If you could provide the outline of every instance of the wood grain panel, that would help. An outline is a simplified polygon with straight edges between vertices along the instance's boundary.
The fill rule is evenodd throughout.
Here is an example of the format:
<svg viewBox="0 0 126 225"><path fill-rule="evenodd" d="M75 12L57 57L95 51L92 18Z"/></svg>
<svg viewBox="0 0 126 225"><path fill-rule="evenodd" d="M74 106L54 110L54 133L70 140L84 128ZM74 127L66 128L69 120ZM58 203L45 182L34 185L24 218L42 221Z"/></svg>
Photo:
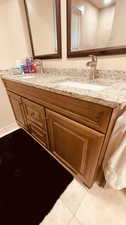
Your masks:
<svg viewBox="0 0 126 225"><path fill-rule="evenodd" d="M49 151L51 155L59 161L69 171L78 179L90 188L98 176L103 177L102 163L107 154L106 149L116 120L121 112L119 108L110 108L105 106L63 95L26 85L16 82L3 79L7 89L10 99L18 124L23 127L41 144ZM47 132L50 136L48 138ZM46 120L48 126L46 126Z"/></svg>

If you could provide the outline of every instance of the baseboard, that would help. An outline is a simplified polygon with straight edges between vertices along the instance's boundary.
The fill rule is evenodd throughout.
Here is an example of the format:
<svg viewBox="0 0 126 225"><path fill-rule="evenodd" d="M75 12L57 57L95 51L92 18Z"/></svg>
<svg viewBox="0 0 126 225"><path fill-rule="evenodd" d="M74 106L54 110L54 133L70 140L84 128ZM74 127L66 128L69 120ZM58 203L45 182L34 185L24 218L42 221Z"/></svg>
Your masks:
<svg viewBox="0 0 126 225"><path fill-rule="evenodd" d="M0 138L16 130L20 128L16 122L12 123L7 126L0 129Z"/></svg>

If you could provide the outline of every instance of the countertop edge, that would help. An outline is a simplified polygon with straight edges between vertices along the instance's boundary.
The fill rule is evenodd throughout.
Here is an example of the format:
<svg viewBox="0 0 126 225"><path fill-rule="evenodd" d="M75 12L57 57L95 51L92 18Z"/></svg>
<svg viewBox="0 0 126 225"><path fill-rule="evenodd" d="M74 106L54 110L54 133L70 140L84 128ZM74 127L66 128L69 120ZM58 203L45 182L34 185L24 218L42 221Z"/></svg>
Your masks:
<svg viewBox="0 0 126 225"><path fill-rule="evenodd" d="M109 101L102 99L90 96L84 95L83 96L80 94L69 92L50 87L42 85L40 85L20 80L17 80L11 77L11 78L5 76L1 76L0 78L4 81L5 80L12 81L17 83L27 85L25 86L30 86L44 90L45 90L55 93L65 96L68 96L73 98L82 100L87 101L93 103L94 103L108 107L112 109L118 108L120 109L122 108L122 104L120 103L112 102L114 101Z"/></svg>

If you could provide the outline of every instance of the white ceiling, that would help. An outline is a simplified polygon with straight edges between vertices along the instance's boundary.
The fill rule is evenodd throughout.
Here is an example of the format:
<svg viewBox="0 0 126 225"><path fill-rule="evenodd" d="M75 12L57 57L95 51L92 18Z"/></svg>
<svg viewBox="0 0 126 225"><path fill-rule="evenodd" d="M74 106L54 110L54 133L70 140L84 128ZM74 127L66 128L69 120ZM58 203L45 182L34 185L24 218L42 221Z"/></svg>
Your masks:
<svg viewBox="0 0 126 225"><path fill-rule="evenodd" d="M108 7L108 5L105 5L104 2L104 0L89 0L90 2L98 8L100 9L103 8ZM117 0L112 0L112 2L113 3L109 4L110 7L110 5L114 4Z"/></svg>

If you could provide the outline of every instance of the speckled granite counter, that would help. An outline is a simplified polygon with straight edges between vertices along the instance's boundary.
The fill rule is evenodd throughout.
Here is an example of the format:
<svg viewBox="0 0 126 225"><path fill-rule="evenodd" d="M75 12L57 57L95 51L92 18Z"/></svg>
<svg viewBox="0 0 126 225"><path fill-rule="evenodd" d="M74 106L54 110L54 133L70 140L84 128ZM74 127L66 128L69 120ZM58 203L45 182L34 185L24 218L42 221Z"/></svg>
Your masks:
<svg viewBox="0 0 126 225"><path fill-rule="evenodd" d="M14 75L6 75L2 76L3 78L27 85L32 86L61 94L88 101L104 105L113 108L118 107L122 109L126 104L126 75L122 76L122 73L119 77L119 73L115 76L111 76L106 72L102 73L98 72L95 81L89 81L87 71L84 71L83 74L71 74L64 72L66 73L48 73L44 74ZM86 86L85 88L85 84L86 82Z"/></svg>

